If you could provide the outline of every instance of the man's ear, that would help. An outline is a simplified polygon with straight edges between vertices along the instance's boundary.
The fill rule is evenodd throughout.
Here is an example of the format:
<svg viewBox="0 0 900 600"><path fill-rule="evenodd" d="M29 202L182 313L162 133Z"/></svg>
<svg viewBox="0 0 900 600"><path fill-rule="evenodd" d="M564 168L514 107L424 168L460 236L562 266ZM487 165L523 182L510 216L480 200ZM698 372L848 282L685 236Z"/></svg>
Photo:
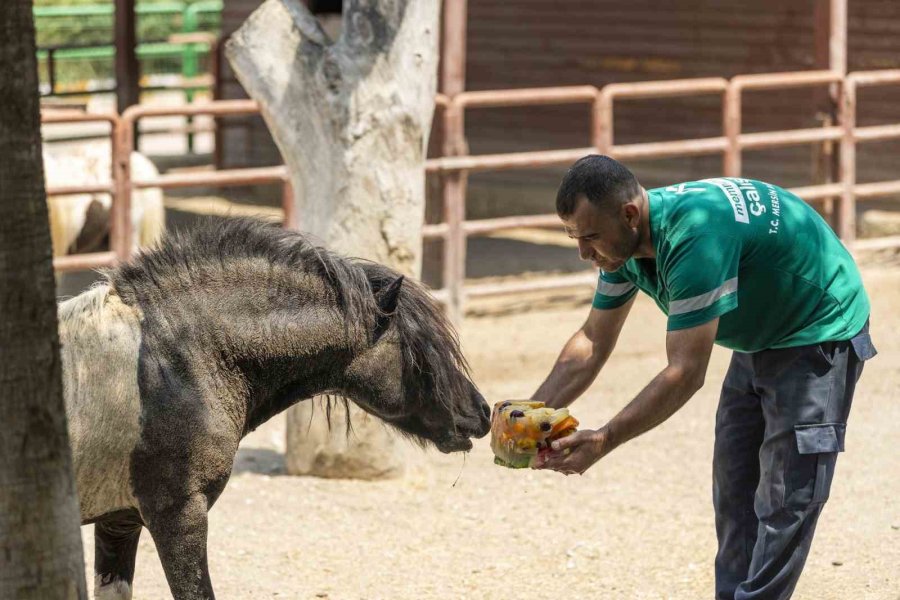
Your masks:
<svg viewBox="0 0 900 600"><path fill-rule="evenodd" d="M629 228L638 228L640 225L640 217L641 211L637 204L632 201L628 201L622 207L621 214L626 224Z"/></svg>

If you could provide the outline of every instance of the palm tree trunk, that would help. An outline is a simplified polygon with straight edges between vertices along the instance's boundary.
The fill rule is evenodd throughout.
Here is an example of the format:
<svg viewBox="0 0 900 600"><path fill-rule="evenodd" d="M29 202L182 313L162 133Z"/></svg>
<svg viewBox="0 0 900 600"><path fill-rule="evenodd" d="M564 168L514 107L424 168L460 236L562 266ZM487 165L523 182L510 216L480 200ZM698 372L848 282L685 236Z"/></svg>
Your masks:
<svg viewBox="0 0 900 600"><path fill-rule="evenodd" d="M5 0L0 15L0 598L41 599L87 598L79 523L80 519L65 418L50 237L43 179L35 41L31 0Z"/></svg>

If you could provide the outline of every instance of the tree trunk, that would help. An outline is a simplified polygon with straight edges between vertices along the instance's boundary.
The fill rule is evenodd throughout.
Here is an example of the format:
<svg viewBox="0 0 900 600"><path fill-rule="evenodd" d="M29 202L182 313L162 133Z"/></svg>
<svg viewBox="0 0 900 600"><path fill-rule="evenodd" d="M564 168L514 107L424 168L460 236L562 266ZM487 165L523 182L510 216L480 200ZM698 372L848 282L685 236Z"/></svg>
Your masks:
<svg viewBox="0 0 900 600"><path fill-rule="evenodd" d="M43 176L32 4L31 0L8 0L0 12L0 205L0 598L35 599L87 598L79 523L80 519L65 418L49 228Z"/></svg>
<svg viewBox="0 0 900 600"><path fill-rule="evenodd" d="M436 92L440 0L344 0L341 35L333 42L300 0L267 0L228 41L225 54L249 95L260 103L264 117L289 169L302 228L332 250L393 266L404 273L418 278L421 265L421 227L424 215L424 163ZM304 401L289 414L287 461L289 472L335 477L368 477L396 475L404 468L401 447L381 423L351 406L354 433L346 440L345 429L336 417L336 427L309 426L310 419L321 418L325 411Z"/></svg>

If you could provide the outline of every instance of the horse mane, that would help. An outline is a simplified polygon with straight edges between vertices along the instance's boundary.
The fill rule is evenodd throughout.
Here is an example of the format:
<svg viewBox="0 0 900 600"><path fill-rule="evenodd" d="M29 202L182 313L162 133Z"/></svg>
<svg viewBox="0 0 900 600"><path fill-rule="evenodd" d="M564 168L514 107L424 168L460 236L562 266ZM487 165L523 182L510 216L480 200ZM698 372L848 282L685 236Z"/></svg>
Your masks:
<svg viewBox="0 0 900 600"><path fill-rule="evenodd" d="M250 218L238 218L205 224L188 231L168 232L157 247L142 252L128 262L106 273L108 279L126 303L139 303L142 290L155 288L163 281L174 279L179 286L190 287L193 274L204 268L224 268L227 263L241 259L262 260L268 264L315 275L332 290L338 307L343 311L348 328L356 328L355 332L371 336L377 319L382 316L374 295L399 277L401 273L384 265L359 258L348 258L313 244L305 234L283 229L274 224ZM397 332L403 357L404 386L408 397L422 403L439 402L455 413L455 403L468 401L469 368L461 351L457 334L437 303L421 284L406 278L401 286L397 309L391 318Z"/></svg>
<svg viewBox="0 0 900 600"><path fill-rule="evenodd" d="M156 247L144 250L125 264L106 272L107 278L126 302L139 303L141 293L167 284L187 288L194 285L198 274L211 270L223 270L228 264L243 260L261 260L273 267L282 267L296 273L304 273L317 277L334 292L337 304L344 313L349 326L361 329L374 322L377 310L365 272L353 261L313 244L308 237L300 233L283 229L272 223L250 218L234 218L217 222L211 220L195 228L167 233Z"/></svg>

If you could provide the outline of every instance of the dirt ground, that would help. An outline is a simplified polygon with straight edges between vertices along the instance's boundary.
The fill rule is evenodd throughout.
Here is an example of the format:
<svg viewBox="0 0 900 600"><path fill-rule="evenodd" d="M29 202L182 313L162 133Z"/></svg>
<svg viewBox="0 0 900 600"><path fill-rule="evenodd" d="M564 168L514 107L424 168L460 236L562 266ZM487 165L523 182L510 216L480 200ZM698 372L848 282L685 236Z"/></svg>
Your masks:
<svg viewBox="0 0 900 600"><path fill-rule="evenodd" d="M445 599L579 598L692 600L712 596L715 543L710 481L714 418L720 382L727 366L728 351L716 349L704 389L667 423L612 453L582 477L565 477L554 473L507 470L493 465L487 440L479 440L470 454L449 456L408 448L409 472L403 479L373 483L283 476L284 414L273 419L243 441L230 483L210 514L209 561L218 598ZM900 263L893 254L873 260L863 273L874 305L873 333L880 355L866 367L849 423L847 442L806 569L794 597L800 600L900 599L900 427L900 364ZM490 402L528 396L542 381L561 347L587 314L590 290L575 293L509 298L476 303L460 332L476 381ZM646 297L640 297L614 355L594 386L572 408L584 427L598 427L624 405L664 364L664 317ZM471 238L466 271L472 278L515 276L526 270L571 272L582 267L573 250L560 243L558 234L537 241L533 231L518 240L507 231L502 238ZM171 597L152 541L146 530L141 539L134 590L136 600ZM199 201L168 197L169 227L190 223L192 214L237 214L235 207L216 198ZM172 139L144 135L141 151L181 156L185 149L171 147ZM96 277L83 273L63 277L62 295L76 294ZM82 527L88 580L92 582L93 527ZM198 151L208 151L211 138L197 135ZM62 135L78 133L73 126L59 126Z"/></svg>
<svg viewBox="0 0 900 600"><path fill-rule="evenodd" d="M715 542L710 481L714 418L719 386L727 365L728 351L716 348L705 387L679 413L657 429L616 450L582 477L565 477L554 473L509 470L494 466L486 438L465 457L409 448L410 472L402 479L372 483L283 476L284 415L279 415L244 440L229 485L210 515L209 558L214 585L219 598L443 599L454 598L501 599L521 598L692 599L712 597ZM858 391L836 477L795 599L900 599L900 427L900 283L900 266L875 265L864 268L865 281L874 305L873 336L881 354L867 366ZM461 338L478 384L490 402L529 395L547 373L562 345L586 316L590 292L505 299L479 304L461 328ZM621 407L664 365L664 316L643 296L635 306L617 349L599 379L572 408L585 427L600 426ZM145 530L140 543L134 598L170 598L152 540ZM89 579L93 553L92 527L83 528Z"/></svg>

